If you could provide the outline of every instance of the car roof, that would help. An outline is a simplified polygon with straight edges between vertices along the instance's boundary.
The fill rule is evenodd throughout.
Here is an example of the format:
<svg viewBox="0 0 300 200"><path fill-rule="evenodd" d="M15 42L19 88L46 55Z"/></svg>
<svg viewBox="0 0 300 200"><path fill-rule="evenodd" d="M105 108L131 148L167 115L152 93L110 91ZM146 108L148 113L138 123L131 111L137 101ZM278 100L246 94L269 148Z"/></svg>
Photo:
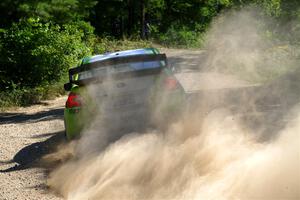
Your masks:
<svg viewBox="0 0 300 200"><path fill-rule="evenodd" d="M157 54L160 52L155 48L144 48L140 49L137 49L121 51L114 52L110 52L93 56L89 57L87 57L83 58L81 64L93 63L98 61L102 61L110 58L119 57L124 57L132 55L136 55L151 54Z"/></svg>

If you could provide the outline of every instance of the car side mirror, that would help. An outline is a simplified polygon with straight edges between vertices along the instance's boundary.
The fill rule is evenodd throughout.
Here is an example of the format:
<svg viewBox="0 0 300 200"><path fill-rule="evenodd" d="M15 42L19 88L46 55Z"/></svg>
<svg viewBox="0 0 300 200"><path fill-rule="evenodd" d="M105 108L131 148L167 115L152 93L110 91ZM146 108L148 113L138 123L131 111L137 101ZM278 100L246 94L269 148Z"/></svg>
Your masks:
<svg viewBox="0 0 300 200"><path fill-rule="evenodd" d="M65 85L64 83L64 88L66 91L70 91L72 87L72 83L66 83Z"/></svg>

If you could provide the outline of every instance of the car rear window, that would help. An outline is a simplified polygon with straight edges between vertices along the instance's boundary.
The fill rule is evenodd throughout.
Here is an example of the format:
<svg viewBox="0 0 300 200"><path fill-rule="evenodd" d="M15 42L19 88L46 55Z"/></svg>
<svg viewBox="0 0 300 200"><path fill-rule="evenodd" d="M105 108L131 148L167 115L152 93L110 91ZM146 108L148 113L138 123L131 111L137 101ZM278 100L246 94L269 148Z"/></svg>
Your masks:
<svg viewBox="0 0 300 200"><path fill-rule="evenodd" d="M164 66L167 64L163 61L149 61L145 62L139 62L125 63L113 65L111 65L103 67L101 66L90 69L89 70L78 73L78 80L82 80L96 77L101 76L106 76L116 74L114 73L132 72L140 70L151 69L159 68Z"/></svg>

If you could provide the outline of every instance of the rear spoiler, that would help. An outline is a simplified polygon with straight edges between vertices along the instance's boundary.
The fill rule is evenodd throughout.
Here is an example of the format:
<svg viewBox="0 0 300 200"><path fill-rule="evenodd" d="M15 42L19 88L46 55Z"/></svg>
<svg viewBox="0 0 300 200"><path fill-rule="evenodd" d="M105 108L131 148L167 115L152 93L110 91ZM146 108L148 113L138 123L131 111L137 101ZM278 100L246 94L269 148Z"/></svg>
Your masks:
<svg viewBox="0 0 300 200"><path fill-rule="evenodd" d="M143 62L149 62L154 61L163 62L164 64L165 65L160 64L160 66L143 69L139 69L134 71L126 72L121 72L113 74L111 77L120 79L123 78L135 76L141 76L154 74L159 73L162 69L164 67L168 65L167 60L167 58L165 54L145 54L141 55L132 55L124 57L115 57L103 60L98 61L91 63L83 64L77 67L69 69L69 83L64 84L64 89L69 92L72 87L72 84L81 85L85 85L92 82L100 82L104 80L104 79L108 77L106 75L89 78L82 80L75 80L73 76L83 71L87 71L94 68L98 68L110 66L120 64L130 63Z"/></svg>

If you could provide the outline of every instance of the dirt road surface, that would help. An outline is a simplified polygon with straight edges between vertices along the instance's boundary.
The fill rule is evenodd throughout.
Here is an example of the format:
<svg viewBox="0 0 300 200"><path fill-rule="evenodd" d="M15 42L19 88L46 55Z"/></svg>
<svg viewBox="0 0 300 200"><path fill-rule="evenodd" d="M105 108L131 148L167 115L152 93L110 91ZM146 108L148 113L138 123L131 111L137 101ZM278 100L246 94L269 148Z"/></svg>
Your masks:
<svg viewBox="0 0 300 200"><path fill-rule="evenodd" d="M48 189L46 185L47 171L45 167L41 166L38 162L42 157L52 151L54 147L64 140L63 133L64 129L63 118L63 112L66 95L53 100L42 102L41 104L23 108L19 108L5 112L0 113L0 200L20 199L41 199L46 200L51 199L55 200L61 198ZM202 51L180 50L173 50L163 49L162 51L166 53L170 60L170 63L176 66L181 66L181 73L188 73L198 68L202 61ZM189 79L183 76L184 81L188 83ZM229 85L233 81L227 81Z"/></svg>
<svg viewBox="0 0 300 200"><path fill-rule="evenodd" d="M48 192L45 183L45 178L46 174L44 169L34 165L40 158L48 152L49 139L56 135L60 137L64 128L62 119L63 115L63 107L66 97L61 97L51 101L46 101L42 104L18 109L0 114L0 163L0 200L23 199L61 199L53 194Z"/></svg>

